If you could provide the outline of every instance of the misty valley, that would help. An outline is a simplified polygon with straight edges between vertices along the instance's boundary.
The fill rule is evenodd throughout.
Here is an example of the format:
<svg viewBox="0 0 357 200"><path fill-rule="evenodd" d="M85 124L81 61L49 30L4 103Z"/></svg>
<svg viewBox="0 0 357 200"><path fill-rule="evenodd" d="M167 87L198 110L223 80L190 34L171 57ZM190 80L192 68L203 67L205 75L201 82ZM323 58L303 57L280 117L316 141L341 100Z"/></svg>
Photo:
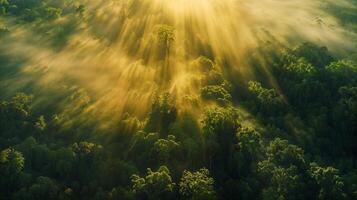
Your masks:
<svg viewBox="0 0 357 200"><path fill-rule="evenodd" d="M0 200L242 200L354 200L357 196L357 0L0 0Z"/></svg>

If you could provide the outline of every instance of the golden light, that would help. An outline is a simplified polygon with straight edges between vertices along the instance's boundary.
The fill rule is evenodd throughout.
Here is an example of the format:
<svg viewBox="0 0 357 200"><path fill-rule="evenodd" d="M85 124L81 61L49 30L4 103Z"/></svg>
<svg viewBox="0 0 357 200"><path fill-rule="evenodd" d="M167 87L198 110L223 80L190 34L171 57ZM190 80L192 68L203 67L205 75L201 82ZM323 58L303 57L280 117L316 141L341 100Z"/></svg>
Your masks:
<svg viewBox="0 0 357 200"><path fill-rule="evenodd" d="M336 45L347 44L345 31L339 29L336 20L319 9L322 1L292 0L288 1L284 0L134 0L122 1L118 0L88 1L83 0L88 9L83 20L77 24L79 28L68 39L67 43L59 50L54 50L49 47L48 41L21 27L14 31L8 44L13 51L8 52L15 56L27 55L29 61L23 71L29 79L24 80L15 88L20 88L31 82L35 82L40 91L56 90L59 85L77 85L88 93L92 100L81 114L87 116L111 123L127 112L142 117L148 112L153 95L157 92L167 91L172 93L181 107L193 109L186 100L199 96L201 72L195 67L195 61L201 56L205 56L216 62L222 72L231 76L239 76L254 80L254 73L247 58L255 57L264 67L265 55L251 52L267 45L278 48L288 45L293 37L295 42L306 41L318 41L323 44ZM163 26L172 27L172 33L159 33ZM70 20L70 18L63 18L55 22L60 26ZM316 17L324 18L324 26L315 21ZM33 37L33 43L22 39L26 34L27 38ZM161 34L174 34L172 39L167 36ZM164 37L165 43L160 42L160 37ZM111 126L103 122L102 126ZM40 68L41 74L37 73Z"/></svg>

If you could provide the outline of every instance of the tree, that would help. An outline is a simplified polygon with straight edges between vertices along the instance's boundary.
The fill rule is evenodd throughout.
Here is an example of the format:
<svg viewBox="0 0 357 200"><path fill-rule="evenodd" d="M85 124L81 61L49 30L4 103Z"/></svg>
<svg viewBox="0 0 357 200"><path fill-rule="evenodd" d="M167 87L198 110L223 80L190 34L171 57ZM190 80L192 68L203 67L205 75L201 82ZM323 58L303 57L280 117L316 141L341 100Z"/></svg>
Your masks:
<svg viewBox="0 0 357 200"><path fill-rule="evenodd" d="M8 148L0 152L0 168L1 174L4 178L7 175L19 174L23 169L24 168L25 160L21 152L19 152L12 148Z"/></svg>
<svg viewBox="0 0 357 200"><path fill-rule="evenodd" d="M321 47L312 43L306 42L292 49L291 53L296 56L299 57L303 58L310 63L317 67L322 68L335 60L326 47Z"/></svg>
<svg viewBox="0 0 357 200"><path fill-rule="evenodd" d="M174 135L170 135L166 138L168 139L161 139L157 140L154 144L154 151L158 156L160 161L164 161L166 164L168 160L174 151L177 150L180 145L180 143L176 141L176 137Z"/></svg>
<svg viewBox="0 0 357 200"><path fill-rule="evenodd" d="M326 167L326 168L318 166L315 162L310 164L310 169L309 171L311 176L316 182L319 188L318 199L323 200L346 199L346 195L344 192L343 187L344 189L344 184L343 180L339 174L339 170L336 169L332 167Z"/></svg>
<svg viewBox="0 0 357 200"><path fill-rule="evenodd" d="M112 190L109 194L109 199L112 200L122 200L120 199L129 200L134 200L136 199L134 195L131 191L129 191L124 188L119 187L117 188L112 189Z"/></svg>
<svg viewBox="0 0 357 200"><path fill-rule="evenodd" d="M285 200L304 199L303 186L302 178L299 174L298 169L294 166L287 167L289 168L275 167L271 172L271 176L268 188L263 188L262 197L263 200Z"/></svg>
<svg viewBox="0 0 357 200"><path fill-rule="evenodd" d="M224 77L220 69L214 62L209 59L202 56L196 59L193 66L203 73L200 79L201 84L201 88L200 90L202 98L207 100L216 101L222 105L228 105L232 101L232 97L230 93L231 86L228 82Z"/></svg>
<svg viewBox="0 0 357 200"><path fill-rule="evenodd" d="M74 143L72 146L73 151L75 154L75 170L76 170L74 174L77 178L80 181L85 182L93 176L95 175L92 170L95 170L97 162L103 157L99 155L101 155L103 148L101 145L89 142L83 141L79 143Z"/></svg>
<svg viewBox="0 0 357 200"><path fill-rule="evenodd" d="M138 132L134 134L134 135L127 151L127 155L123 156L126 158L131 158L132 161L135 162L136 166L140 169L144 170L148 167L145 166L149 166L153 164L154 164L153 161L157 161L157 157L153 158L153 147L156 141L157 141L161 138L160 137L158 133L147 133L143 131L138 131Z"/></svg>
<svg viewBox="0 0 357 200"><path fill-rule="evenodd" d="M341 140L343 143L344 151L349 154L353 155L356 148L356 144L357 134L356 135L357 127L357 87L352 87L344 86L339 89L339 93L341 97L333 110L333 123L337 130L339 130L338 134L336 139Z"/></svg>
<svg viewBox="0 0 357 200"><path fill-rule="evenodd" d="M29 192L33 198L34 199L45 199L54 200L58 199L59 193L59 188L55 182L51 179L47 177L43 177L41 176L37 178L35 183L29 188Z"/></svg>
<svg viewBox="0 0 357 200"><path fill-rule="evenodd" d="M16 190L20 185L20 176L23 169L24 169L25 159L21 153L12 148L7 148L9 149L2 150L0 153L0 194L10 195L11 193L12 192Z"/></svg>
<svg viewBox="0 0 357 200"><path fill-rule="evenodd" d="M132 187L132 191L136 194L139 199L148 199L152 200L159 199L170 199L170 196L173 194L175 185L172 180L169 169L165 166L161 166L156 172L151 170L152 169L147 169L147 174L145 177L141 177L138 175L134 174L131 178L133 186Z"/></svg>
<svg viewBox="0 0 357 200"><path fill-rule="evenodd" d="M269 162L273 163L276 165L285 167L289 167L290 165L294 165L299 167L301 168L305 166L304 152L303 149L302 149L295 145L289 144L288 140L283 140L279 138L274 139L276 140L271 141L269 145L266 150L266 155Z"/></svg>
<svg viewBox="0 0 357 200"><path fill-rule="evenodd" d="M9 4L8 0L0 0L0 15L4 15L8 12L7 11Z"/></svg>
<svg viewBox="0 0 357 200"><path fill-rule="evenodd" d="M247 155L247 157L255 157L260 154L262 153L262 139L261 134L251 127L241 127L243 128L239 128L236 135L238 143L237 142L238 151L239 151Z"/></svg>
<svg viewBox="0 0 357 200"><path fill-rule="evenodd" d="M231 107L225 108L218 107L214 107L207 110L206 110L203 121L202 120L203 126L203 131L207 136L214 135L224 134L231 135L235 136L235 133L236 129L240 127L239 121L239 116L237 110Z"/></svg>
<svg viewBox="0 0 357 200"><path fill-rule="evenodd" d="M36 120L34 127L35 125L35 128L41 132L45 130L47 126L44 116L40 116L37 121Z"/></svg>
<svg viewBox="0 0 357 200"><path fill-rule="evenodd" d="M222 151L223 156L228 154L231 146L235 141L235 131L240 125L238 121L239 116L236 110L232 108L224 108L217 107L206 110L204 118L202 122L203 124L203 129L204 135L206 142L207 147L211 154L215 154L218 150Z"/></svg>
<svg viewBox="0 0 357 200"><path fill-rule="evenodd" d="M204 73L201 79L201 84L203 87L208 86L219 86L224 88L225 90L230 91L231 87L231 86L228 81L224 79L222 72L216 68L213 69L208 72Z"/></svg>
<svg viewBox="0 0 357 200"><path fill-rule="evenodd" d="M61 17L62 11L63 10L59 8L49 7L45 9L45 14L47 19L49 20L53 20Z"/></svg>
<svg viewBox="0 0 357 200"><path fill-rule="evenodd" d="M67 147L62 147L52 152L51 153L51 165L50 163L51 169L51 174L55 177L66 179L71 179L73 175L75 172L72 171L76 168L82 167L77 163L79 162L75 163L76 155L73 148ZM45 155L51 152L48 152L46 152L46 147L42 146L44 147L38 149L37 151L42 151L43 159L42 161L46 161L46 159L50 155Z"/></svg>
<svg viewBox="0 0 357 200"><path fill-rule="evenodd" d="M219 173L221 178L228 175L230 173L225 173L227 170L229 162L233 153L235 149L234 145L236 144L236 130L240 127L239 118L237 111L233 108L229 108L214 107L206 111L203 121L203 130L205 142L205 146L207 159L209 163L209 169L216 175L215 173Z"/></svg>
<svg viewBox="0 0 357 200"><path fill-rule="evenodd" d="M177 115L177 110L174 99L169 93L164 93L164 94L156 96L152 103L151 110L149 114L148 120L146 124L145 130L149 132L159 132L162 136L168 135L168 132L171 125L176 119Z"/></svg>
<svg viewBox="0 0 357 200"><path fill-rule="evenodd" d="M253 174L256 170L256 166L258 161L263 157L263 143L261 134L251 127L242 127L237 130L236 136L237 140L236 149L238 150L233 154L234 159L232 162L232 166L237 169L237 171L240 175L240 176L244 175L245 176L249 174Z"/></svg>
<svg viewBox="0 0 357 200"><path fill-rule="evenodd" d="M285 76L281 78L289 78L296 81L300 80L304 78L307 78L316 72L316 70L314 66L308 62L303 58L300 58L295 56L288 53L286 53L282 55L281 67L284 71L284 74L279 75L281 76Z"/></svg>
<svg viewBox="0 0 357 200"><path fill-rule="evenodd" d="M257 104L258 104L258 112L262 112L262 114L273 115L275 115L281 112L284 105L284 103L283 98L279 95L277 93L274 89L267 89L263 87L262 86L260 82L253 81L249 81L248 84L248 90L255 96Z"/></svg>
<svg viewBox="0 0 357 200"><path fill-rule="evenodd" d="M25 137L28 132L27 127L29 123L31 112L30 106L32 99L32 95L27 95L23 93L18 93L9 101L0 101L0 135L8 137Z"/></svg>
<svg viewBox="0 0 357 200"><path fill-rule="evenodd" d="M158 28L157 35L159 43L159 47L160 46L164 49L165 53L165 59L169 60L170 51L172 44L175 40L175 28L171 26L167 25L160 25Z"/></svg>
<svg viewBox="0 0 357 200"><path fill-rule="evenodd" d="M325 75L328 77L329 81L328 85L333 88L333 89L338 90L339 87L347 85L355 85L357 82L357 76L356 78L357 72L357 65L350 61L346 60L342 60L331 63L330 65L326 66L326 70L327 74Z"/></svg>
<svg viewBox="0 0 357 200"><path fill-rule="evenodd" d="M98 152L103 148L101 145L96 144L84 141L81 142L72 144L72 147L77 154L79 156L84 157L88 156L92 156Z"/></svg>
<svg viewBox="0 0 357 200"><path fill-rule="evenodd" d="M212 100L214 100L223 105L227 104L232 101L232 97L227 90L223 87L214 85L215 86L206 86L202 88L201 89L201 95L203 99Z"/></svg>
<svg viewBox="0 0 357 200"><path fill-rule="evenodd" d="M210 59L204 56L201 56L195 60L195 63L200 71L204 72L208 73L207 72L215 70L216 67L214 62Z"/></svg>
<svg viewBox="0 0 357 200"><path fill-rule="evenodd" d="M103 187L104 188L111 188L121 186L127 186L131 184L131 175L135 173L137 173L137 168L136 170L137 165L134 165L134 163L121 160L121 159L109 157L111 158L107 159L106 159L99 163L99 167L96 169L98 172L99 177L98 178L99 185Z"/></svg>
<svg viewBox="0 0 357 200"><path fill-rule="evenodd" d="M16 116L22 117L26 117L30 115L30 104L32 101L33 97L32 95L28 95L24 93L17 93L12 99L9 105L10 105L10 107L13 111Z"/></svg>
<svg viewBox="0 0 357 200"><path fill-rule="evenodd" d="M180 194L184 199L197 200L211 200L216 199L216 194L214 190L214 179L210 177L209 171L207 169L203 168L198 171L194 172L186 171L187 170L184 171L179 184L179 190Z"/></svg>
<svg viewBox="0 0 357 200"><path fill-rule="evenodd" d="M266 150L266 160L260 161L258 164L258 173L264 186L262 197L267 200L274 199L290 200L291 199L304 199L307 193L306 191L305 195L303 191L307 190L306 185L304 181L305 174L305 164L304 153L302 149L294 145L290 144L287 140L283 140L278 138L270 142L270 143Z"/></svg>

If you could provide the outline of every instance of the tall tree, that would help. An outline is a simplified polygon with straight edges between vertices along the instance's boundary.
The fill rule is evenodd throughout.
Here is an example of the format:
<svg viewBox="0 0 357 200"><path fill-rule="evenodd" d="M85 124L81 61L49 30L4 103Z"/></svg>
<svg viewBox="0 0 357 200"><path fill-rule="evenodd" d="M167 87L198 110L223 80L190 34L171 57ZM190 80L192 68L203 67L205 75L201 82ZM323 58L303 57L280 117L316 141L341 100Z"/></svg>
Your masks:
<svg viewBox="0 0 357 200"><path fill-rule="evenodd" d="M197 200L212 200L216 199L216 193L214 189L214 179L210 177L209 171L207 169L203 168L198 171L194 172L186 171L184 171L181 179L179 185L179 190L180 194L184 199Z"/></svg>

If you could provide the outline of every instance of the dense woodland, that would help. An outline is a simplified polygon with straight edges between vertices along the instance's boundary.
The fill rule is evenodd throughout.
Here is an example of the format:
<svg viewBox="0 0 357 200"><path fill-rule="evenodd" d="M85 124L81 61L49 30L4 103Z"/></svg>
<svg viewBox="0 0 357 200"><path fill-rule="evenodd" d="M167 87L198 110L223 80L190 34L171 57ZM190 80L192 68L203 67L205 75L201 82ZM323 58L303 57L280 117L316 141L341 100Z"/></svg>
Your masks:
<svg viewBox="0 0 357 200"><path fill-rule="evenodd" d="M190 199L194 200L233 199L296 200L311 199L332 200L357 199L357 170L356 166L357 132L357 63L344 57L336 56L325 47L307 41L295 46L285 47L280 50L268 50L271 77L275 79L274 85L262 74L260 79L236 81L223 70L221 64L209 55L197 56L197 66L203 75L199 97L205 102L209 102L200 118L176 105L175 96L167 92L159 92L152 99L151 107L144 119L127 114L123 115L116 127L107 131L94 129L92 124L67 123L76 113L64 112L54 105L39 109L33 105L37 97L31 88L24 88L11 95L0 95L0 199L104 199ZM30 28L35 32L42 33L47 29L52 50L58 51L77 27L78 21L82 20L88 11L85 5L69 0L0 0L1 25L0 30L0 44L11 32L12 23ZM15 74L22 63L6 56L6 51L2 47L0 55L0 83ZM80 87L63 92L61 100L81 102L77 109L87 106L90 99ZM336 12L332 7L331 12L341 19L341 23L353 29L357 21L357 10ZM59 29L50 26L51 22L62 16L69 16L70 20ZM163 28L165 42L171 40L170 27ZM0 93L9 94L3 84ZM247 120L242 110L248 112L251 120Z"/></svg>

